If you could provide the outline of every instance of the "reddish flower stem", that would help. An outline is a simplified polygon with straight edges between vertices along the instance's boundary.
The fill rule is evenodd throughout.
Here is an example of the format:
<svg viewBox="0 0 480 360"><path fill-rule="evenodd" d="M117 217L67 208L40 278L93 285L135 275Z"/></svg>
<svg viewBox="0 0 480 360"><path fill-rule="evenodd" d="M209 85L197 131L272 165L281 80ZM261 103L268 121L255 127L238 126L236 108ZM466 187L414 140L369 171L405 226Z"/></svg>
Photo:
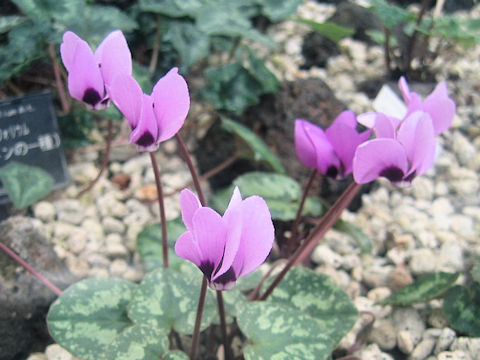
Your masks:
<svg viewBox="0 0 480 360"><path fill-rule="evenodd" d="M166 219L164 201L163 194L163 190L160 175L160 173L154 152L149 152L154 173L157 191L158 200L159 204L162 238L163 268L169 268L168 249L168 239Z"/></svg>
<svg viewBox="0 0 480 360"><path fill-rule="evenodd" d="M197 356L198 348L199 344L200 328L203 311L205 303L207 288L207 280L204 276L203 278L199 298L195 323L190 352L190 360L196 360Z"/></svg>
<svg viewBox="0 0 480 360"><path fill-rule="evenodd" d="M231 354L226 328L226 320L225 309L222 292L223 291L216 291L220 322L221 330L222 334L222 338L224 347L224 356L225 360L230 360L232 359Z"/></svg>
<svg viewBox="0 0 480 360"><path fill-rule="evenodd" d="M64 89L62 80L61 79L60 72L57 61L54 45L53 43L49 43L48 48L49 55L52 62L52 66L54 71L54 75L59 96L62 107L62 109L65 114L69 113L70 109L69 103Z"/></svg>
<svg viewBox="0 0 480 360"><path fill-rule="evenodd" d="M79 198L85 193L92 189L96 183L97 183L104 172L107 166L109 161L112 144L113 134L113 121L110 119L108 119L107 138L106 147L104 156L101 168L96 177L93 181L92 181L83 189L76 195L76 198Z"/></svg>
<svg viewBox="0 0 480 360"><path fill-rule="evenodd" d="M202 190L200 183L200 179L193 164L190 154L179 134L177 133L175 136L180 147L180 149L183 155L191 174L195 189L196 189L198 197L202 206L206 206L207 204L206 199Z"/></svg>
<svg viewBox="0 0 480 360"><path fill-rule="evenodd" d="M319 222L295 253L291 256L286 265L261 297L260 300L264 300L272 293L274 289L281 281L292 267L300 263L313 249L316 244L322 239L324 235L335 223L339 218L344 209L349 205L353 198L360 189L361 185L353 182L338 199Z"/></svg>
<svg viewBox="0 0 480 360"><path fill-rule="evenodd" d="M47 287L54 293L58 296L62 295L62 291L51 282L38 272L20 257L6 245L0 241L0 249L3 251L19 264L22 266L41 282L43 284Z"/></svg>

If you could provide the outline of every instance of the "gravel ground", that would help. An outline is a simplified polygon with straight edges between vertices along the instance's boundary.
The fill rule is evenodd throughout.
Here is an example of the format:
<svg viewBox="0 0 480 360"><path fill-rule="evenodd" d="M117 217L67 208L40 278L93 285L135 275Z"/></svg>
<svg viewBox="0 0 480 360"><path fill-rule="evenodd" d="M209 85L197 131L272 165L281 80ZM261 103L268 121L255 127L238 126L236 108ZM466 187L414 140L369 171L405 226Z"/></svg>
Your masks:
<svg viewBox="0 0 480 360"><path fill-rule="evenodd" d="M480 359L480 339L461 336L450 328L441 310L442 300L437 300L406 308L374 305L375 301L382 299L419 276L436 271L457 271L465 274L480 255L480 198L479 194L480 146L480 73L478 69L480 46L467 51L457 48L438 58L433 65L438 81L447 80L450 94L457 103L457 116L452 127L439 138L440 147L434 167L426 174L416 179L410 189L395 189L386 181L379 180L381 187L363 197L363 207L356 213L344 213L344 219L353 222L374 240L373 254L362 255L353 239L333 229L311 255L319 271L329 274L352 298L359 310L373 313L376 319L366 344L355 354L363 359L460 359L471 360ZM73 196L97 175L97 152L80 153L69 166L73 184L53 201L41 201L34 208L34 213L58 254L77 277L117 276L133 281L140 281L145 273L142 261L135 252L136 235L148 224L158 220L158 207L154 200L156 191L148 154L141 154L127 161L128 147L116 147L109 168L110 174L126 174L132 178L128 190L121 190L104 176L91 192L78 199ZM271 57L270 67L281 80L289 80L314 76L323 79L334 91L337 97L357 113L372 110L372 100L357 90L362 81L373 78L384 70L382 49L348 39L341 41L343 55L330 59L326 69L298 70L303 61L301 53L301 40L309 28L294 22L285 22L271 29L271 36L281 45ZM182 160L175 155L176 144L171 141L162 145L157 154L166 193L190 181L190 175ZM299 15L321 21L332 14L334 7L307 0L299 10ZM74 359L64 350L55 344L48 347L44 354L32 354L28 360ZM350 348L358 332L368 320L362 316L352 331L342 341L339 347ZM178 194L166 199L167 217L173 219L179 215ZM480 17L480 5L467 15ZM458 284L466 280L461 275Z"/></svg>

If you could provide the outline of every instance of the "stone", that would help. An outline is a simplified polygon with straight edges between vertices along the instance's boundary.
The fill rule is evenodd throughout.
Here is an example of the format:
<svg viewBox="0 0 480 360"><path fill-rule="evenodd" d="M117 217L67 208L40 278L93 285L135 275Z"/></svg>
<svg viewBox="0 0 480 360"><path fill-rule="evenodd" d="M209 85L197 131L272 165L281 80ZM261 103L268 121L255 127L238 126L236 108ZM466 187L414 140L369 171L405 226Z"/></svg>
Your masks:
<svg viewBox="0 0 480 360"><path fill-rule="evenodd" d="M382 319L375 322L372 330L370 334L370 341L376 344L383 350L389 350L393 349L396 345L396 332L390 320Z"/></svg>
<svg viewBox="0 0 480 360"><path fill-rule="evenodd" d="M57 217L59 221L75 225L79 225L84 218L84 209L81 205L79 201L75 199L63 199L55 202L54 205L57 213Z"/></svg>
<svg viewBox="0 0 480 360"><path fill-rule="evenodd" d="M449 350L458 351L462 351L467 354L473 359L478 359L478 355L480 354L480 338L458 337L453 342Z"/></svg>
<svg viewBox="0 0 480 360"><path fill-rule="evenodd" d="M102 221L103 228L106 234L115 233L122 234L124 233L126 228L123 222L119 221L119 220L109 216L105 217Z"/></svg>
<svg viewBox="0 0 480 360"><path fill-rule="evenodd" d="M448 321L446 318L442 309L432 309L432 310L428 317L428 324L435 328L437 328L441 329L447 326L448 325Z"/></svg>
<svg viewBox="0 0 480 360"><path fill-rule="evenodd" d="M106 253L109 257L116 258L126 258L130 255L128 250L122 243L110 242L107 241L106 248Z"/></svg>
<svg viewBox="0 0 480 360"><path fill-rule="evenodd" d="M389 288L394 292L399 290L412 283L413 279L410 273L405 266L397 266L395 269L390 272L389 277Z"/></svg>
<svg viewBox="0 0 480 360"><path fill-rule="evenodd" d="M127 270L128 269L128 265L126 261L122 259L115 259L110 265L109 269L112 276L117 277L123 277L123 275Z"/></svg>
<svg viewBox="0 0 480 360"><path fill-rule="evenodd" d="M303 63L302 68L307 69L311 68L313 66L320 67L324 67L327 65L327 61L330 57L340 55L340 52L338 46L335 42L323 35L315 31L311 31L303 39L302 50L302 54L305 60L304 65Z"/></svg>
<svg viewBox="0 0 480 360"><path fill-rule="evenodd" d="M34 353L30 354L30 356L26 359L29 360L47 360L47 359L44 353L43 353L37 352L39 353Z"/></svg>
<svg viewBox="0 0 480 360"><path fill-rule="evenodd" d="M0 360L25 358L32 352L41 351L51 340L47 330L45 318L50 305L57 297L53 292L6 254L0 250ZM38 230L30 218L17 216L9 218L0 224L0 241L13 251L37 271L45 276L60 289L64 289L76 280L67 268L57 256L43 235Z"/></svg>
<svg viewBox="0 0 480 360"><path fill-rule="evenodd" d="M343 258L339 255L333 251L326 245L317 245L314 250L311 257L312 261L320 265L327 265L337 269L341 267L343 262Z"/></svg>
<svg viewBox="0 0 480 360"><path fill-rule="evenodd" d="M363 271L363 281L368 288L372 288L383 287L387 286L389 281L389 275L393 268L392 266L382 266L374 265L369 267Z"/></svg>
<svg viewBox="0 0 480 360"><path fill-rule="evenodd" d="M75 360L76 358L58 344L52 344L47 347L45 351L45 355L47 360Z"/></svg>
<svg viewBox="0 0 480 360"><path fill-rule="evenodd" d="M436 257L431 249L425 248L419 248L421 249L416 249L412 251L412 256L409 263L409 266L413 275L418 276L424 275L435 271L435 259Z"/></svg>
<svg viewBox="0 0 480 360"><path fill-rule="evenodd" d="M74 254L78 254L82 252L85 248L87 243L88 237L86 230L85 230L81 228L77 228L68 236L67 241L68 247Z"/></svg>
<svg viewBox="0 0 480 360"><path fill-rule="evenodd" d="M411 335L408 331L402 330L397 333L397 342L399 350L403 352L405 354L409 354L413 351L414 347L414 343Z"/></svg>
<svg viewBox="0 0 480 360"><path fill-rule="evenodd" d="M448 327L446 327L441 330L441 332L434 349L434 354L438 355L440 353L448 349L455 339L456 335L455 331Z"/></svg>
<svg viewBox="0 0 480 360"><path fill-rule="evenodd" d="M395 308L392 314L393 324L395 328L398 332L404 331L408 332L411 337L412 343L414 346L420 342L422 338L423 334L425 330L425 324L418 311L414 308L406 307L408 308Z"/></svg>
<svg viewBox="0 0 480 360"><path fill-rule="evenodd" d="M478 360L475 358L471 358L468 354L463 351L444 351L446 352L442 352L437 355L437 360Z"/></svg>
<svg viewBox="0 0 480 360"><path fill-rule="evenodd" d="M433 349L435 345L435 339L430 337L427 337L422 340L414 349L409 358L411 360L423 360L428 357L427 356L431 354Z"/></svg>
<svg viewBox="0 0 480 360"><path fill-rule="evenodd" d="M464 270L464 263L463 250L460 244L455 240L449 240L442 244L441 246L439 255L437 259L437 263L440 270L456 272L460 272Z"/></svg>
<svg viewBox="0 0 480 360"><path fill-rule="evenodd" d="M359 351L354 353L355 356L357 356L361 359L376 360L394 360L394 358L390 355L381 351L381 350L377 344L371 344L369 345L364 347Z"/></svg>
<svg viewBox="0 0 480 360"><path fill-rule="evenodd" d="M41 201L37 203L33 206L33 208L34 216L38 219L42 220L44 222L50 222L54 221L56 213L55 208L50 202L45 201Z"/></svg>

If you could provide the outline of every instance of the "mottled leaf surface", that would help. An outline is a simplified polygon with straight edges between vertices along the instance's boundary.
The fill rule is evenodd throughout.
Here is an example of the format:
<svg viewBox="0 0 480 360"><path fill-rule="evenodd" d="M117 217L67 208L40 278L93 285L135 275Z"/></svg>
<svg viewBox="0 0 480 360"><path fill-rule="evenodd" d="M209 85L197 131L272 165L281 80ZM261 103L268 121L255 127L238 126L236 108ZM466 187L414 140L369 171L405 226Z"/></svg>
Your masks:
<svg viewBox="0 0 480 360"><path fill-rule="evenodd" d="M39 167L27 165L16 161L11 161L0 169L0 179L3 183L3 187L14 204L17 209L22 209L32 204L47 195L51 192L54 181L53 177L45 171Z"/></svg>
<svg viewBox="0 0 480 360"><path fill-rule="evenodd" d="M378 303L382 305L389 305L406 306L417 303L429 301L441 295L453 285L460 274L456 273L439 272L427 275L406 286L402 289L397 291L385 299Z"/></svg>
<svg viewBox="0 0 480 360"><path fill-rule="evenodd" d="M469 288L459 285L452 287L446 294L444 299L443 310L447 319L453 328L472 337L480 337L480 284L473 282Z"/></svg>
<svg viewBox="0 0 480 360"><path fill-rule="evenodd" d="M162 359L163 360L189 360L189 356L185 353L179 350L174 350L167 353L166 353Z"/></svg>
<svg viewBox="0 0 480 360"><path fill-rule="evenodd" d="M125 280L111 279L86 279L71 286L51 305L47 318L48 329L54 340L73 354L85 360L98 360L104 358L99 354L104 354L108 347L123 330L133 324L128 317L126 309L136 285Z"/></svg>
<svg viewBox="0 0 480 360"><path fill-rule="evenodd" d="M472 268L471 273L473 278L476 282L480 283L480 263L478 263Z"/></svg>
<svg viewBox="0 0 480 360"><path fill-rule="evenodd" d="M301 0L263 0L258 2L262 7L261 11L263 15L264 15L272 21L275 22L279 21L284 20L295 13L298 7L302 2Z"/></svg>
<svg viewBox="0 0 480 360"><path fill-rule="evenodd" d="M326 359L340 340L351 328L359 314L347 295L327 276L302 268L294 268L287 275L284 280L280 283L266 302L248 303L238 314L238 323L242 331L253 343L245 349L246 359Z"/></svg>
<svg viewBox="0 0 480 360"><path fill-rule="evenodd" d="M105 356L105 360L158 360L168 349L169 343L167 333L145 325L135 325L125 329L108 347Z"/></svg>
<svg viewBox="0 0 480 360"><path fill-rule="evenodd" d="M226 130L238 136L242 140L246 143L253 153L253 157L255 161L261 161L265 162L271 166L274 171L281 173L285 173L285 169L283 165L279 159L267 146L255 133L243 125L227 118L223 117L222 120L222 127Z"/></svg>
<svg viewBox="0 0 480 360"><path fill-rule="evenodd" d="M163 265L163 255L161 235L161 227L160 223L156 223L147 226L137 235L137 248L139 253L144 260L148 271L152 270ZM186 231L186 229L180 217L167 222L167 227L169 251L169 266L177 270L184 261L176 255L174 251L174 245L179 236Z"/></svg>
<svg viewBox="0 0 480 360"><path fill-rule="evenodd" d="M159 329L169 332L171 328L182 334L189 334L193 333L195 318L200 290L201 282L170 269L159 268L147 274L135 293L129 306L128 313L129 317L136 323L146 324ZM202 319L202 328L205 328L212 320L214 313L214 299L211 299L211 294L207 294L207 302Z"/></svg>

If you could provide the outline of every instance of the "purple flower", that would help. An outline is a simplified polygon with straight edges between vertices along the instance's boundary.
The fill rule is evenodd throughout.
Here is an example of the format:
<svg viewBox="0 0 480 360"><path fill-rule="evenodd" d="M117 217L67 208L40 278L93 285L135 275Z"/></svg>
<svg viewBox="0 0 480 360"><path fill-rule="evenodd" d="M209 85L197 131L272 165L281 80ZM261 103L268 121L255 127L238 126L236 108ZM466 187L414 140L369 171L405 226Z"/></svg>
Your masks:
<svg viewBox="0 0 480 360"><path fill-rule="evenodd" d="M436 146L435 135L432 118L426 111L416 111L406 116L397 128L396 120L379 113L375 120L376 139L370 140L358 146L353 161L353 174L356 182L362 184L372 181L379 177L385 177L398 186L408 186L415 177L426 172L433 164Z"/></svg>
<svg viewBox="0 0 480 360"><path fill-rule="evenodd" d="M355 114L349 110L343 112L337 117L329 128L325 131L321 128L305 120L297 119L295 123L295 146L297 155L306 166L315 169L320 173L328 176L332 178L342 178L352 172L352 162L356 148L362 143L367 140L370 135L371 131L369 130L359 133L356 129L357 123Z"/></svg>
<svg viewBox="0 0 480 360"><path fill-rule="evenodd" d="M448 92L446 82L440 82L435 88L433 92L422 101L419 95L415 92L410 92L408 84L405 78L401 77L398 84L405 102L408 108L406 117L407 116L414 112L419 110L427 112L431 117L433 123L435 135L438 135L450 127L455 116L456 108L454 101L448 96Z"/></svg>
<svg viewBox="0 0 480 360"><path fill-rule="evenodd" d="M125 116L131 128L130 143L135 143L141 151L152 151L158 148L159 143L169 139L175 135L182 126L189 110L190 102L188 87L183 77L178 74L178 69L174 67L154 85L152 95L144 94L138 83L131 75L123 74L115 76L110 91L112 99L115 104Z"/></svg>
<svg viewBox="0 0 480 360"><path fill-rule="evenodd" d="M98 110L105 109L109 104L109 96L110 86L114 78L118 74L131 74L132 70L132 63L130 51L123 34L119 29L110 33L100 44L94 54L88 44L74 33L70 31L64 32L63 39L60 49L62 60L68 72L68 88L72 97L83 102L92 109Z"/></svg>
<svg viewBox="0 0 480 360"><path fill-rule="evenodd" d="M202 207L197 197L190 191L186 189L181 192L180 199L183 220L188 230L180 236L175 245L175 251L178 256L196 264L208 280L210 287L216 290L227 290L232 288L239 277L249 274L262 264L271 251L274 239L274 229L270 212L264 200L258 196L252 196L242 200L239 189L235 188L232 197L223 217L209 207Z"/></svg>

